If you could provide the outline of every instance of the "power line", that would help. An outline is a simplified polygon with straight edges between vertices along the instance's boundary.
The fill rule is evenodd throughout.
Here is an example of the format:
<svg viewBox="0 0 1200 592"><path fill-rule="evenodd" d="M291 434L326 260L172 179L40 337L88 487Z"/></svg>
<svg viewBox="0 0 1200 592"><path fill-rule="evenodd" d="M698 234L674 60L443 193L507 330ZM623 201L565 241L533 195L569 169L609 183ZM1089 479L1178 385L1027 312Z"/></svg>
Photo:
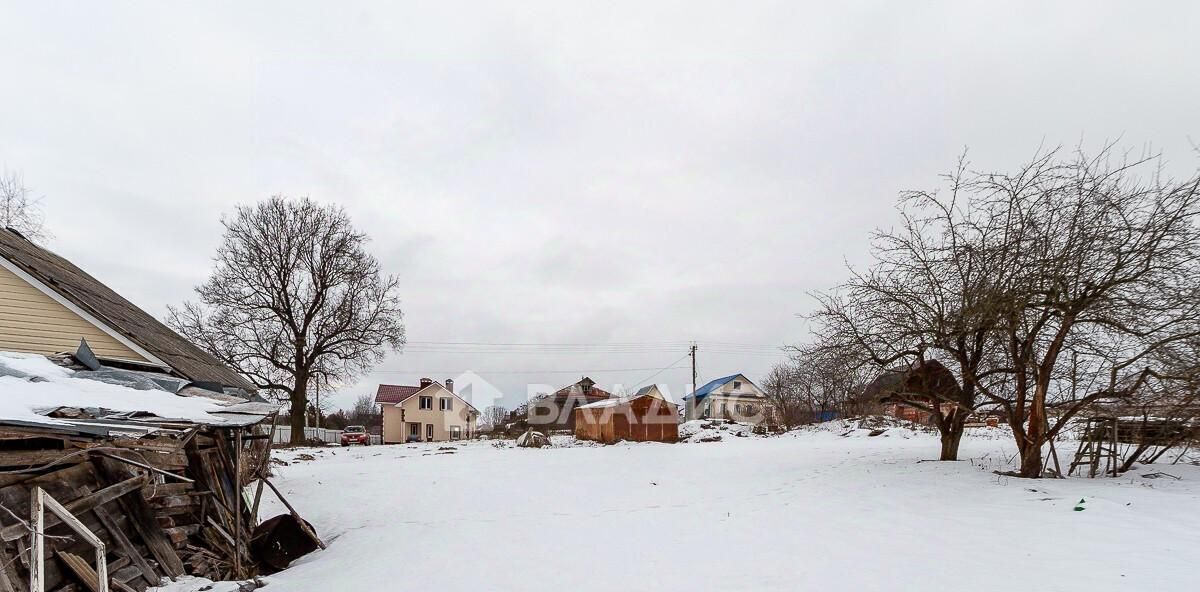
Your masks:
<svg viewBox="0 0 1200 592"><path fill-rule="evenodd" d="M667 370L677 366L674 365L693 354L690 351L678 359L672 362L668 366L658 370L658 371L648 377L634 383L632 386L637 387L650 380L658 376Z"/></svg>
<svg viewBox="0 0 1200 592"><path fill-rule="evenodd" d="M665 370L686 368L687 366L672 366L662 368L654 367L632 368L598 369L551 370L543 369L517 370L478 370L466 369L481 375L490 374L537 374L541 373L554 374L595 373L606 372L610 373L621 372L641 372L653 370L665 371ZM454 370L376 370L371 374L410 374L414 375L429 374L458 374L465 370L461 368Z"/></svg>
<svg viewBox="0 0 1200 592"><path fill-rule="evenodd" d="M535 343L467 341L453 342L415 341L408 343L403 351L410 353L499 354L560 354L567 355L590 354L642 354L678 351L683 348L690 347L693 343L673 342L621 342L599 343ZM752 344L725 342L704 342L705 350L716 354L741 355L777 356L785 350L783 345Z"/></svg>
<svg viewBox="0 0 1200 592"><path fill-rule="evenodd" d="M408 341L408 345L453 346L492 346L515 347L556 348L622 347L638 348L655 347L674 347L687 346L691 342L679 341L655 342L592 342L588 343L580 342L571 343L563 342L491 342L469 341ZM758 349L783 347L784 343L763 344L710 341L704 341L705 344L742 348Z"/></svg>

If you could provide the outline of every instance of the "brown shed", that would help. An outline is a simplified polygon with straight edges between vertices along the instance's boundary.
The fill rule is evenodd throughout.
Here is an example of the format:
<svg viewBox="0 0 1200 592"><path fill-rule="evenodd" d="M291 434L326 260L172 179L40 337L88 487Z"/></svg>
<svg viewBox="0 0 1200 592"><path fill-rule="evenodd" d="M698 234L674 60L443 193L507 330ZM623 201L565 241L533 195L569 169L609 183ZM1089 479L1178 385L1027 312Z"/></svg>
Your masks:
<svg viewBox="0 0 1200 592"><path fill-rule="evenodd" d="M678 407L664 398L654 385L640 390L632 397L605 400L578 407L574 412L575 435L577 439L613 443L621 440L640 441L674 442L678 440Z"/></svg>

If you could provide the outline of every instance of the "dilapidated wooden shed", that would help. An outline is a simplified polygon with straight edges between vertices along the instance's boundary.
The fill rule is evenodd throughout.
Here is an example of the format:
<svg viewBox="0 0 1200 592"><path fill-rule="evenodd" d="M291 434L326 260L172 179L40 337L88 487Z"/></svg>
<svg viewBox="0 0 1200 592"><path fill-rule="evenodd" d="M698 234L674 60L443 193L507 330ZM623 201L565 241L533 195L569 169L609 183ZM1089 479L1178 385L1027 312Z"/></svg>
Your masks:
<svg viewBox="0 0 1200 592"><path fill-rule="evenodd" d="M574 411L575 438L608 443L623 441L641 441L674 442L678 440L678 427L679 419L678 406L666 400L655 385L640 390L632 396L605 400L581 406Z"/></svg>
<svg viewBox="0 0 1200 592"><path fill-rule="evenodd" d="M0 351L0 592L111 590L140 590L184 574L220 579L242 579L279 568L279 558L256 552L255 536L273 536L259 528L257 512L264 487L275 488L267 480L270 458L269 420L277 406L195 386L193 382L162 374L105 367L95 370L79 364L73 356L46 357ZM320 543L309 526L291 512L291 521L308 530L314 547Z"/></svg>

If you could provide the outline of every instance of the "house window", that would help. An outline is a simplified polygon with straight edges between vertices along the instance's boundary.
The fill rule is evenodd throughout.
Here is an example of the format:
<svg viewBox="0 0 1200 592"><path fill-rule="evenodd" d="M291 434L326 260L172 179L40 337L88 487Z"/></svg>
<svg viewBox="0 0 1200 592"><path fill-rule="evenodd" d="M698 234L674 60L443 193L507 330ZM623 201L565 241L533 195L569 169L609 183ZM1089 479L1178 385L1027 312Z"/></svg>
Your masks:
<svg viewBox="0 0 1200 592"><path fill-rule="evenodd" d="M448 397L440 398L440 411L452 411L452 399Z"/></svg>
<svg viewBox="0 0 1200 592"><path fill-rule="evenodd" d="M432 441L434 437L434 424L426 424L426 437L427 441Z"/></svg>
<svg viewBox="0 0 1200 592"><path fill-rule="evenodd" d="M409 423L409 436L412 438L419 438L420 434L420 423Z"/></svg>
<svg viewBox="0 0 1200 592"><path fill-rule="evenodd" d="M733 384L733 389L738 391L741 387L741 382L739 381L734 381Z"/></svg>
<svg viewBox="0 0 1200 592"><path fill-rule="evenodd" d="M419 398L419 409L426 410L426 409L430 410L433 409L433 397L429 396L423 396Z"/></svg>
<svg viewBox="0 0 1200 592"><path fill-rule="evenodd" d="M451 440L458 440L462 438L461 430L461 426L450 426L449 435Z"/></svg>

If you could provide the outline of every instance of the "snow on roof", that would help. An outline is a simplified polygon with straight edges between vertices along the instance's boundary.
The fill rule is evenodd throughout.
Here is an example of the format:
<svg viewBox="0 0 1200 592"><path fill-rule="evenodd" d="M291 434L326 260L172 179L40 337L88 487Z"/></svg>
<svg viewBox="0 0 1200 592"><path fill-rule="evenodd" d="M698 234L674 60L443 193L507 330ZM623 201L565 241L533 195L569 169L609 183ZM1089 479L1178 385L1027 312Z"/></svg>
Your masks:
<svg viewBox="0 0 1200 592"><path fill-rule="evenodd" d="M578 406L577 409L585 409L598 408L615 407L627 403L637 397L616 397Z"/></svg>
<svg viewBox="0 0 1200 592"><path fill-rule="evenodd" d="M244 425L262 411L263 404L256 404L253 413L245 404L230 406L206 397L180 396L164 390L154 389L142 390L74 376L76 372L58 365L42 355L7 352L0 352L0 421L18 422L52 426L73 425L72 421L47 417L46 414L63 407L101 409L122 414L149 414L161 419L171 419L211 425Z"/></svg>
<svg viewBox="0 0 1200 592"><path fill-rule="evenodd" d="M649 386L641 389L631 396L624 396L607 399L579 406L577 408L590 408L588 409L613 407L625 404L637 399L648 396L653 396L649 393L654 385ZM677 404L665 399L659 399L665 403L673 406Z"/></svg>

